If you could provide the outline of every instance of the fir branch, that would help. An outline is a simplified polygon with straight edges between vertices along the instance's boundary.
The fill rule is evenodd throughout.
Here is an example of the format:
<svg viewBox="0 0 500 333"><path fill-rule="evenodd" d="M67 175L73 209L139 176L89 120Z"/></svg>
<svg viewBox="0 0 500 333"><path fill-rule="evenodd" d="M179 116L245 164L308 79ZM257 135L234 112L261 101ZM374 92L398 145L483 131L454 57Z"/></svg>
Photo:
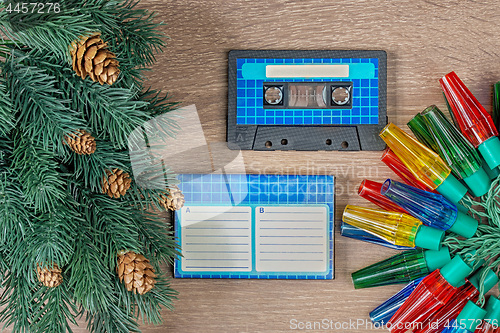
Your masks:
<svg viewBox="0 0 500 333"><path fill-rule="evenodd" d="M0 285L3 283L6 277L9 270L10 269L9 264L6 260L6 256L4 251L0 251Z"/></svg>
<svg viewBox="0 0 500 333"><path fill-rule="evenodd" d="M155 53L160 53L165 45L164 40L165 36L159 29L164 23L154 23L155 14L145 9L135 8L140 1L132 0L124 1L123 10L119 12L119 18L121 21L121 29L123 36L121 44L118 44L118 49L124 53L126 59L133 59L137 66L149 66L155 63Z"/></svg>
<svg viewBox="0 0 500 333"><path fill-rule="evenodd" d="M155 53L160 52L165 45L164 40L165 36L159 29L163 24L154 22L155 15L146 9L137 8L138 1L134 0L120 0L116 1L96 0L87 0L81 10L82 13L88 13L99 27L104 39L110 42L110 49L118 55L118 59L122 62L127 61L131 68L152 65L155 61ZM98 8L98 10L89 10L92 8Z"/></svg>
<svg viewBox="0 0 500 333"><path fill-rule="evenodd" d="M133 221L136 229L139 233L140 239L143 244L146 256L151 259L152 264L158 269L160 263L172 264L175 257L181 256L180 247L178 243L173 236L173 232L170 230L170 226L165 218L160 216L157 214L146 211L138 212L138 217Z"/></svg>
<svg viewBox="0 0 500 333"><path fill-rule="evenodd" d="M104 261L110 271L115 271L117 262L117 255L119 251L127 249L139 253L141 248L137 230L134 226L134 220L137 219L137 211L125 202L111 198L101 194L97 195L88 193L81 203L84 208L82 212L83 216L88 222L98 233L96 236L102 246L101 250L104 254Z"/></svg>
<svg viewBox="0 0 500 333"><path fill-rule="evenodd" d="M44 214L36 218L33 228L33 233L25 241L30 243L30 247L24 249L26 258L30 259L31 267L36 267L37 263L51 267L53 263L57 263L61 267L67 264L72 256L74 251L76 232L78 224L81 220L78 213L74 211L70 211L61 204L57 213ZM20 254L22 249L16 251Z"/></svg>
<svg viewBox="0 0 500 333"><path fill-rule="evenodd" d="M122 306L118 306L114 301L108 308L101 311L87 312L86 320L88 324L87 326L88 330L94 333L132 333L130 332L140 333L138 325L133 316L127 309Z"/></svg>
<svg viewBox="0 0 500 333"><path fill-rule="evenodd" d="M27 14L11 12L4 10L0 12L0 30L5 36L18 45L25 45L32 49L39 50L46 54L54 54L61 61L69 64L69 48L72 42L81 36L98 30L98 26L94 23L89 15L80 12L80 6L76 6L72 1L59 0L61 11L57 13L53 9L52 13L47 10L44 14Z"/></svg>
<svg viewBox="0 0 500 333"><path fill-rule="evenodd" d="M94 232L88 225L80 232L76 246L76 250L68 268L71 272L71 276L68 282L69 286L73 289L73 296L76 303L81 305L85 310L93 312L106 310L114 298L114 291L111 286L112 282L113 274L103 262L104 254L101 250L99 244L95 244Z"/></svg>
<svg viewBox="0 0 500 333"><path fill-rule="evenodd" d="M97 140L97 148L96 152L90 155L85 155L69 154L70 158L64 162L74 166L74 177L83 181L84 186L90 189L91 191L99 193L102 191L102 182L105 174L105 170L112 170L116 168L126 171L128 171L130 162L127 151L116 151L112 145L107 141Z"/></svg>
<svg viewBox="0 0 500 333"><path fill-rule="evenodd" d="M138 1L134 0L87 0L81 5L80 13L89 15L102 33L102 38L108 42L110 50L117 55L117 59L120 63L121 74L118 81L113 86L123 88L137 87L139 91L142 90L144 78L143 71L148 69L144 66L152 65L155 61L155 52L161 52L165 44L164 40L166 37L159 29L163 24L154 22L155 15L147 10L136 8Z"/></svg>
<svg viewBox="0 0 500 333"><path fill-rule="evenodd" d="M77 213L67 213L67 215L57 215L52 213L43 215L34 219L32 228L27 229L25 236L17 239L17 242L8 254L7 259L10 264L10 269L13 274L24 275L29 281L36 282L35 272L37 265L51 268L55 263L60 267L66 266L73 254L76 233L75 229L78 222L78 217ZM61 210L66 209L61 206Z"/></svg>
<svg viewBox="0 0 500 333"><path fill-rule="evenodd" d="M131 192L131 197L135 205L143 209L163 209L159 202L168 194L168 186L178 183L176 175L166 168L163 158L148 147L141 148L137 147L133 147L133 142L129 142L130 152L130 168L134 177L134 181L129 192Z"/></svg>
<svg viewBox="0 0 500 333"><path fill-rule="evenodd" d="M156 279L155 287L149 292L143 295L135 294L127 291L125 286L119 282L116 285L120 298L119 302L125 306L136 317L141 318L142 322L157 325L162 324L161 309L162 306L169 310L173 309L172 301L178 298L176 297L178 293L170 287L170 283L166 278L162 277L162 272L157 269L156 272L158 276Z"/></svg>
<svg viewBox="0 0 500 333"><path fill-rule="evenodd" d="M162 97L162 91L160 90L153 89L150 87L142 91L139 95L139 99L143 100L148 102L148 105L143 110L154 117L167 113L174 110L179 104L179 102L170 101L171 97L166 92ZM172 121L172 125L176 131L180 130L180 127Z"/></svg>
<svg viewBox="0 0 500 333"><path fill-rule="evenodd" d="M97 133L97 137L103 140L108 140L113 144L116 149L123 149L127 147L129 136L134 130L150 119L141 109L147 102L136 100L136 89L117 88L106 85L102 85L78 78L67 77L68 87L75 87L66 92L67 95L72 95L73 99L71 104L73 109L79 110L84 118L88 123L88 127L92 133Z"/></svg>
<svg viewBox="0 0 500 333"><path fill-rule="evenodd" d="M31 214L26 208L26 200L22 190L18 184L18 175L11 170L0 168L0 249L3 251L11 251L17 242L24 239L28 231L32 227L31 218Z"/></svg>
<svg viewBox="0 0 500 333"><path fill-rule="evenodd" d="M67 285L63 283L60 286L53 288L42 287L35 296L39 304L34 314L35 323L32 327L34 332L59 333L72 332L70 324L76 325L75 317L77 312L77 307L74 303L71 293L67 288Z"/></svg>
<svg viewBox="0 0 500 333"><path fill-rule="evenodd" d="M34 320L36 308L39 306L34 297L39 288L27 279L26 276L10 274L1 286L4 290L0 298L0 306L3 308L0 312L0 322L4 323L3 328L4 329L10 325L13 333L28 333L32 332L31 326Z"/></svg>
<svg viewBox="0 0 500 333"><path fill-rule="evenodd" d="M4 252L4 257L6 253L11 251L15 244L25 236L28 229L32 226L31 221L32 217L31 213L26 206L26 198L19 183L19 175L11 168L12 158L12 151L13 141L6 139L0 139L0 251Z"/></svg>
<svg viewBox="0 0 500 333"><path fill-rule="evenodd" d="M66 187L66 181L57 170L58 164L55 160L56 156L52 153L37 146L33 143L28 135L18 133L14 140L14 149L12 159L12 168L20 175L18 179L22 187L25 198L33 207L35 212L56 212L59 203L67 198Z"/></svg>
<svg viewBox="0 0 500 333"><path fill-rule="evenodd" d="M0 86L0 136L6 136L14 128L15 124L14 117L11 100L10 101L10 96L6 90L6 84L1 77Z"/></svg>
<svg viewBox="0 0 500 333"><path fill-rule="evenodd" d="M147 102L147 104L143 110L153 119L148 122L148 126L144 128L144 133L148 139L149 143L156 141L160 141L167 145L170 138L175 138L176 134L180 131L180 127L176 121L179 115L170 112L175 110L179 103L170 101L170 97L168 94L162 95L161 91L148 88L140 93L138 98L143 101Z"/></svg>
<svg viewBox="0 0 500 333"><path fill-rule="evenodd" d="M24 222L23 228L23 232L15 237L16 241L12 246L9 259L14 271L21 271L32 278L34 270L37 264L48 265L55 263L62 266L68 262L73 252L75 231L81 220L73 202L67 191L67 181L58 166L53 153L45 151L36 146L28 139L17 133L14 139L14 149L12 155L12 170L17 173L23 196L24 206L33 211L23 214L23 221L29 218L29 222ZM26 244L31 244L27 248Z"/></svg>
<svg viewBox="0 0 500 333"><path fill-rule="evenodd" d="M137 186L138 185L132 182L131 188L126 192L130 193L127 197L131 204L138 208L142 210L153 210L164 211L165 209L161 203L168 194L168 190L164 189L145 189L141 187Z"/></svg>
<svg viewBox="0 0 500 333"><path fill-rule="evenodd" d="M54 77L46 73L46 71L33 66L26 66L21 63L26 57L16 57L12 55L11 59L4 64L3 70L11 96L15 96L12 100L13 107L18 113L17 121L19 126L22 127L26 136L33 139L34 142L40 144L44 149L48 149L52 147L59 152L63 151L62 143L64 136L77 130L77 129L85 127L79 114L69 108L67 100L62 99L62 92L56 88L56 81Z"/></svg>
<svg viewBox="0 0 500 333"><path fill-rule="evenodd" d="M145 254L160 275L160 263L170 263L180 252L169 226L164 219L142 209L158 207L158 199L175 180L160 156L156 156L148 150L140 151L158 138L168 142L178 129L174 115L169 113L176 106L158 91L144 89L142 70L155 61L154 54L164 46L163 35L153 16L146 10L137 8L136 0L61 0L64 10L59 15L23 16L8 16L5 11L0 14L0 32L13 41L3 41L0 51L7 60L2 66L0 81L0 138L0 180L0 246L0 272L7 277L3 282L5 292L0 298L0 319L8 325L14 325L14 332L67 332L79 309L87 312L88 329L94 332L139 332L135 317L154 323L161 323L160 306L171 309L175 293L163 277L158 278L155 288L142 297L128 292L115 275L118 252L123 249ZM83 34L99 31L118 57L122 74L112 87L81 79L72 71L69 61L69 45ZM124 198L113 199L99 193L104 170L118 168L134 175L135 183ZM84 128L97 138L97 151L89 156L75 155L63 142L64 136ZM37 263L47 268L57 263L64 271L63 285L50 289L41 287L35 276ZM4 81L8 93L1 89ZM23 18L21 22L12 17Z"/></svg>

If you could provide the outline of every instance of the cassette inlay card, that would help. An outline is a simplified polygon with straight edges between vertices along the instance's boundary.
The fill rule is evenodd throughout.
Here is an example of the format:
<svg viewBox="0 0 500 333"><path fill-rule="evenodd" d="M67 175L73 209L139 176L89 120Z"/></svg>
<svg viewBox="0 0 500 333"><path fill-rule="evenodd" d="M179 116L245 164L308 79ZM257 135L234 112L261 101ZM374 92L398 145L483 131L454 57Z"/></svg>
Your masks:
<svg viewBox="0 0 500 333"><path fill-rule="evenodd" d="M186 202L182 209L175 211L175 235L182 249L182 255L175 260L174 269L176 278L226 278L249 279L301 279L318 280L334 278L334 177L323 175L257 175L235 174L182 174L178 176L181 182L179 186L185 196Z"/></svg>

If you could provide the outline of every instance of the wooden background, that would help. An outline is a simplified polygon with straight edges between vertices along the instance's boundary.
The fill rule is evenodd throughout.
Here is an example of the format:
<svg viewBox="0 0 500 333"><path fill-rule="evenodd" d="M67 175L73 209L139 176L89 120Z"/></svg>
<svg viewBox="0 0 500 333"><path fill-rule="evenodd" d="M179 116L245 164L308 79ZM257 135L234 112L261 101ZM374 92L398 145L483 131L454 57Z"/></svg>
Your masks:
<svg viewBox="0 0 500 333"><path fill-rule="evenodd" d="M170 38L165 52L158 56L158 62L149 76L153 87L171 92L174 100L196 105L208 143L224 143L226 134L227 96L227 52L233 49L326 49L383 49L388 53L388 120L402 126L415 114L433 103L445 109L438 79L454 69L487 110L491 110L491 85L500 79L500 10L497 1L428 1L304 0L298 1L276 0L142 0L141 6L157 11L159 19L168 24L163 29ZM394 286L354 291L350 277L351 272L392 255L395 251L339 236L338 230L342 210L346 204L366 204L356 196L357 185L365 178L381 181L393 174L379 160L381 152L262 152L244 151L247 172L310 173L331 174L337 176L336 247L335 281L194 280L174 279L171 285L180 292L174 311L163 311L164 324L159 327L143 326L143 332L292 332L290 321L320 321L325 319L340 323L363 320L363 325L357 328L330 330L341 332L372 332L364 324L369 312L401 287Z"/></svg>
<svg viewBox="0 0 500 333"><path fill-rule="evenodd" d="M388 115L390 121L402 126L415 114L432 103L445 108L438 79L450 71L455 70L486 108L491 111L491 85L500 79L500 8L497 2L457 1L351 1L319 0L315 1L161 0L143 0L142 5L159 12L159 18L168 24L164 29L170 38L166 52L158 57L158 63L149 77L153 86L171 92L175 100L196 105L208 143L224 142L226 134L227 92L227 52L233 49L382 49L388 53ZM369 312L401 287L395 286L354 291L350 277L351 272L394 254L392 250L341 237L338 230L342 210L346 204L366 203L356 197L357 186L364 177L381 181L393 174L379 160L380 152L262 152L244 151L247 172L332 174L337 177L336 246L336 279L331 281L184 280L175 278L172 284L180 293L174 312L164 311L164 326L144 328L144 332L292 332L290 321L320 321L325 319L340 323L363 320L361 327L331 331L371 332L363 324Z"/></svg>

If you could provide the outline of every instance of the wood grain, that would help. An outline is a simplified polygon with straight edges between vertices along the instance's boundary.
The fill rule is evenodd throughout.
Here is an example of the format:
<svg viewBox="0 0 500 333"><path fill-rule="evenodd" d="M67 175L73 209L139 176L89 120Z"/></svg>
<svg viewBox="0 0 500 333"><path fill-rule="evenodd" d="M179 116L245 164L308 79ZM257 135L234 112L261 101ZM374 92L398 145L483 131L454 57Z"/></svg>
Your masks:
<svg viewBox="0 0 500 333"><path fill-rule="evenodd" d="M171 39L165 53L158 57L158 63L150 77L153 86L172 92L174 99L196 104L208 142L224 142L227 110L227 51L234 49L382 49L388 52L388 118L402 127L415 114L431 104L444 105L438 78L455 69L487 109L491 109L491 85L500 79L500 36L500 10L496 2L450 1L212 1L207 0L159 1L143 1L143 5L160 12L160 16L168 25L165 30ZM292 332L290 321L320 321L324 319L345 322L368 319L368 312L401 288L396 286L354 291L350 277L351 272L391 255L394 251L341 237L336 229L336 280L323 282L297 281L174 280L173 285L180 293L175 310L164 314L165 324L158 328L148 327L145 332ZM356 195L357 187L363 178L378 180L391 176L391 172L379 161L380 152L263 152L243 151L247 172L330 174L337 176L337 228L343 207L348 203L363 203ZM335 331L371 332L363 326L353 329L339 329Z"/></svg>
<svg viewBox="0 0 500 333"><path fill-rule="evenodd" d="M435 0L429 1L404 0L392 1L271 0L267 1L215 0L142 0L141 6L158 12L158 18L168 24L163 29L170 38L165 52L157 57L158 62L149 76L151 86L171 92L175 101L183 101L185 105L196 104L208 143L221 143L225 142L227 107L227 52L233 49L382 49L388 52L388 114L390 121L402 126L415 114L431 104L444 105L438 78L454 69L486 108L491 109L491 85L500 79L500 8L496 1ZM171 284L180 293L173 312L164 311L163 316L165 323L160 327L143 326L143 332L292 332L290 321L320 321L324 319L340 322L345 322L368 319L368 312L398 290L396 286L354 291L350 278L351 272L394 254L392 250L341 237L337 231L343 207L347 204L364 203L356 195L357 187L364 177L380 181L393 174L379 161L380 152L262 152L244 151L243 155L248 173L270 173L331 174L337 176L336 247L336 280L330 281L188 280L175 278ZM341 332L372 332L363 326L355 329L332 329Z"/></svg>

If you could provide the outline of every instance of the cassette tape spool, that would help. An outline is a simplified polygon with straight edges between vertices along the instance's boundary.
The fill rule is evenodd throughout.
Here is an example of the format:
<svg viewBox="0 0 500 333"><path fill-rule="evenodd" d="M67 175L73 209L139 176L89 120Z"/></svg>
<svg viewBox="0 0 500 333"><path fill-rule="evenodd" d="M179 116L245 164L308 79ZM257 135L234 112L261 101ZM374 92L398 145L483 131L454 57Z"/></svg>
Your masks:
<svg viewBox="0 0 500 333"><path fill-rule="evenodd" d="M386 146L378 136L379 131L387 124L386 107L386 53L381 51L230 51L229 56L228 120L227 141L230 149L277 150L382 150Z"/></svg>

